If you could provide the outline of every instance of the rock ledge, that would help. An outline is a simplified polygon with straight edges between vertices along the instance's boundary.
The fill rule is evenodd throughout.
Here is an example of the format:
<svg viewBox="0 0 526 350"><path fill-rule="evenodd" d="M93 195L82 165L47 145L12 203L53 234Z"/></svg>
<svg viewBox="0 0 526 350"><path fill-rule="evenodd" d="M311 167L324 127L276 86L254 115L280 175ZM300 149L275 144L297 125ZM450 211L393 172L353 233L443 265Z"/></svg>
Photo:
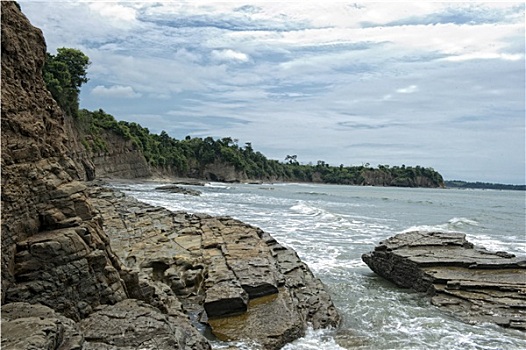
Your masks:
<svg viewBox="0 0 526 350"><path fill-rule="evenodd" d="M526 330L526 258L520 258L505 252L491 252L483 248L476 247L465 239L465 235L461 233L429 232L409 232L396 235L380 243L374 251L363 255L362 260L376 273L402 287L411 288L417 291L426 292L432 296L431 303L447 310L470 323L493 323L506 327Z"/></svg>

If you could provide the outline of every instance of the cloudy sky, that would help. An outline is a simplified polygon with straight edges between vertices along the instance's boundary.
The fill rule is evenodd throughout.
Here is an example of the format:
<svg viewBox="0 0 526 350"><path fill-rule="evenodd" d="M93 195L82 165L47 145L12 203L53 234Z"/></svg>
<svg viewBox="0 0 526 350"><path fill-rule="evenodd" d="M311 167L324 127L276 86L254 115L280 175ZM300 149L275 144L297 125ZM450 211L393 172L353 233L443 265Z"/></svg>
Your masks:
<svg viewBox="0 0 526 350"><path fill-rule="evenodd" d="M499 3L412 2L404 3L333 2L327 1L278 2L232 1L172 1L136 2L19 0L22 10L34 25L42 29L50 52L55 54L58 47L77 47L90 57L89 82L82 87L81 107L92 110L101 108L120 120L135 121L157 133L164 130L174 137L233 137L242 145L248 142L270 158L281 160L294 153L303 164L323 160L333 165L385 164L394 165L419 165L436 169L447 179L525 184L525 6L523 2Z"/></svg>

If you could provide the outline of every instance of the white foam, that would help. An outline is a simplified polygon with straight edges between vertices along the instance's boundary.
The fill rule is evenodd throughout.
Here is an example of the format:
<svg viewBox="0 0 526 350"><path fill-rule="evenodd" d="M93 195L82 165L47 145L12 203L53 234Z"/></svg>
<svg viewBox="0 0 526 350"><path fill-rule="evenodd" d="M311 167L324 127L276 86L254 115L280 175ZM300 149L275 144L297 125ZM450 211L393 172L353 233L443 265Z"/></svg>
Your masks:
<svg viewBox="0 0 526 350"><path fill-rule="evenodd" d="M307 331L305 336L292 342L286 345L281 349L286 350L346 350L337 344L332 334L331 335L332 330L313 330L310 326Z"/></svg>
<svg viewBox="0 0 526 350"><path fill-rule="evenodd" d="M309 216L314 216L321 215L323 211L322 209L311 206L300 200L297 204L290 207L290 210L299 214L303 214Z"/></svg>
<svg viewBox="0 0 526 350"><path fill-rule="evenodd" d="M228 186L227 186L221 183L217 183L211 182L213 183L206 183L205 182L204 187L216 188L225 189L229 189L232 187Z"/></svg>
<svg viewBox="0 0 526 350"><path fill-rule="evenodd" d="M478 226L479 224L476 220L460 217L461 218L454 217L448 221L449 224L454 227L473 226Z"/></svg>

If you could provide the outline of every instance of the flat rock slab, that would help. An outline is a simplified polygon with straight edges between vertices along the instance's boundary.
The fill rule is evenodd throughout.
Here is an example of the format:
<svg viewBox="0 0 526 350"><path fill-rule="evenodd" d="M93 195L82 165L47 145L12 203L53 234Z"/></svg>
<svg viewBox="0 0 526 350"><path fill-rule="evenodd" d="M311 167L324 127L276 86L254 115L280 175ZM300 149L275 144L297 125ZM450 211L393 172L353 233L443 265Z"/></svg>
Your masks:
<svg viewBox="0 0 526 350"><path fill-rule="evenodd" d="M483 248L477 247L467 241L463 233L426 232L409 232L400 234L381 242L373 252L362 255L362 260L377 274L401 286L430 294L432 303L447 310L469 323L493 323L506 327L526 330L526 257L520 257L504 252L491 252Z"/></svg>

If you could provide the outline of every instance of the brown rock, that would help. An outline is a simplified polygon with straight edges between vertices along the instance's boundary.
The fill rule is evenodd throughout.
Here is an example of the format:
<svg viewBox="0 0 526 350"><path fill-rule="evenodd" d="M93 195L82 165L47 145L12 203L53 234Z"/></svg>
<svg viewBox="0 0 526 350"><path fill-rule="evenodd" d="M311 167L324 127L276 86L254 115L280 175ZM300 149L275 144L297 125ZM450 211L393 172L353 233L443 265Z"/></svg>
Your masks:
<svg viewBox="0 0 526 350"><path fill-rule="evenodd" d="M465 239L465 234L436 232L427 233L419 232L410 232L397 235L383 242L372 252L362 256L363 261L376 273L400 286L428 293L432 296L432 303L449 311L468 322L475 323L490 322L506 327L526 330L526 260L504 252L490 252L482 248L475 247Z"/></svg>
<svg viewBox="0 0 526 350"><path fill-rule="evenodd" d="M228 217L213 217L201 214L174 213L160 208L153 208L105 188L95 187L90 188L93 206L98 208L104 220L106 230L117 254L132 269L138 272L141 280L158 283L161 290L163 284L176 295L185 309L202 315L201 319L210 325L214 334L222 339L237 340L252 340L258 342L266 349L276 349L303 335L309 324L316 328L338 326L339 315L323 285L293 251L282 246L268 234L261 230Z"/></svg>
<svg viewBox="0 0 526 350"><path fill-rule="evenodd" d="M128 299L113 305L100 307L87 318L80 322L80 327L87 343L83 348L87 350L104 349L124 350L143 348L147 349L166 350L178 349L185 350L207 350L211 348L208 342L198 333L196 329L188 324L180 323L176 318L162 313L157 309L146 303L136 300Z"/></svg>
<svg viewBox="0 0 526 350"><path fill-rule="evenodd" d="M39 304L34 305L26 303L11 303L2 307L2 349L9 350L21 350L44 349L54 350L58 349L63 350L79 350L83 348L84 338L76 324L71 320L57 313L50 308Z"/></svg>

